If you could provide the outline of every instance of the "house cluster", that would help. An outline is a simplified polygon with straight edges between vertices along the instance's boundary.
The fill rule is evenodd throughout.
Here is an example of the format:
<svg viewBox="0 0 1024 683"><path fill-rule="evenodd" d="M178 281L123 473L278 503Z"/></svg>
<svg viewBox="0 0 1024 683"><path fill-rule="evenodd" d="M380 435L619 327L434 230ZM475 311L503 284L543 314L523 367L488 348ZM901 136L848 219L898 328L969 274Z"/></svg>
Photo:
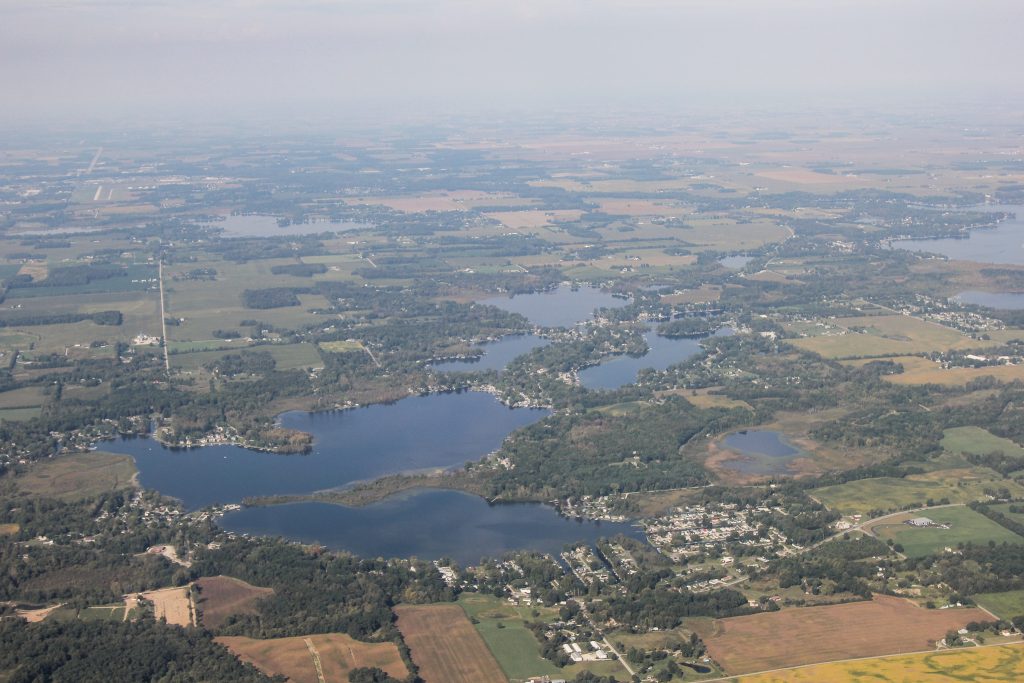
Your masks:
<svg viewBox="0 0 1024 683"><path fill-rule="evenodd" d="M767 513L773 509L765 506L740 509L734 504L723 504L713 508L688 506L675 508L667 515L645 521L645 530L649 540L660 552L678 562L688 556L710 550L719 549L727 542L769 549L776 543L785 544L784 535L772 528L764 536L758 536L758 526L748 521L748 512Z"/></svg>
<svg viewBox="0 0 1024 683"><path fill-rule="evenodd" d="M589 648L585 650L578 642L566 643L562 645L563 649L573 662L596 661L601 661L609 659L608 652L596 641L589 641Z"/></svg>

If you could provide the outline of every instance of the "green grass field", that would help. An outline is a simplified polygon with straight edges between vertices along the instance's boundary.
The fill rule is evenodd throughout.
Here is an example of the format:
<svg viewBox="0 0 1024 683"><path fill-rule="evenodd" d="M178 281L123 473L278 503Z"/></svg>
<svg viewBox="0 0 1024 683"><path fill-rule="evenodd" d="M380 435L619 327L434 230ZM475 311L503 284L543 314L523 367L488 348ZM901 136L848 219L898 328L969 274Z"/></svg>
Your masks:
<svg viewBox="0 0 1024 683"><path fill-rule="evenodd" d="M976 544L982 544L987 542L1024 544L1024 539L976 512L964 507L951 507L923 511L912 515L926 517L937 523L950 525L949 530L933 527L915 528L903 523L886 524L874 527L875 534L884 541L890 539L903 546L905 554L911 557L921 557L942 551L946 547L956 548L959 543L972 542Z"/></svg>
<svg viewBox="0 0 1024 683"><path fill-rule="evenodd" d="M959 427L945 430L944 437L940 443L944 449L953 453L984 454L1002 450L1006 455L1024 459L1024 448L1011 440L994 435L984 429L977 427Z"/></svg>
<svg viewBox="0 0 1024 683"><path fill-rule="evenodd" d="M10 408L0 409L0 421L4 420L13 421L20 421L29 420L40 416L42 409L38 407Z"/></svg>
<svg viewBox="0 0 1024 683"><path fill-rule="evenodd" d="M1004 592L979 594L972 596L976 603L1003 619L1010 619L1014 617L1024 615L1024 590L1017 590Z"/></svg>

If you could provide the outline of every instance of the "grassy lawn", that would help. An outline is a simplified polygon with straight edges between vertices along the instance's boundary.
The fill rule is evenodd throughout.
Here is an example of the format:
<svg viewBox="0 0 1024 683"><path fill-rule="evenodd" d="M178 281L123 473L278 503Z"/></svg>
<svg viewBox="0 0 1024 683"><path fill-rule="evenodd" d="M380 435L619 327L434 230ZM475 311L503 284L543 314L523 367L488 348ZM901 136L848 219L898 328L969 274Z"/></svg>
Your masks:
<svg viewBox="0 0 1024 683"><path fill-rule="evenodd" d="M960 543L972 542L976 544L986 543L990 541L1024 544L1024 539L983 516L965 507L950 507L923 511L909 514L908 518L921 516L926 517L939 524L948 524L951 528L945 529L934 527L915 528L903 523L902 520L874 527L875 534L883 540L891 539L904 547L904 552L911 557L920 557L939 552L946 547L954 548Z"/></svg>
<svg viewBox="0 0 1024 683"><path fill-rule="evenodd" d="M1024 589L1006 592L977 594L972 597L976 603L1003 619L1010 619L1014 617L1024 615Z"/></svg>

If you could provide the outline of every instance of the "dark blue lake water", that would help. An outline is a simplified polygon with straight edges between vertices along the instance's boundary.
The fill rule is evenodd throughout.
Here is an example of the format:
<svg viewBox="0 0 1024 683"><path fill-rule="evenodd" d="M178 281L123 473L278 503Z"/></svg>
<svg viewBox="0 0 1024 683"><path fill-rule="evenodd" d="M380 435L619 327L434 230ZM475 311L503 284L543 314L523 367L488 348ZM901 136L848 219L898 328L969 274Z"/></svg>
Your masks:
<svg viewBox="0 0 1024 683"><path fill-rule="evenodd" d="M448 372L494 370L501 371L514 359L536 348L547 345L549 341L543 338L530 334L525 335L508 335L497 341L483 343L476 346L485 352L481 358L474 360L456 360L437 363L431 366L435 371Z"/></svg>
<svg viewBox="0 0 1024 683"><path fill-rule="evenodd" d="M478 497L456 491L418 490L396 495L366 507L356 508L320 503L299 503L272 507L248 508L226 514L221 520L222 527L238 533L277 536L349 551L365 557L418 557L422 559L437 559L447 556L464 565L477 564L482 557L496 557L511 550L528 549L557 555L567 543L595 542L598 538L624 534L643 540L642 531L628 524L606 522L578 521L560 516L552 507L539 504L490 504Z"/></svg>
<svg viewBox="0 0 1024 683"><path fill-rule="evenodd" d="M126 439L99 444L101 450L134 456L142 485L179 499L191 510L218 503L237 502L248 496L301 493L340 487L358 481L400 472L427 468L459 466L470 460L477 460L498 448L508 434L549 414L545 410L509 409L487 393L469 392L411 397L392 404L326 413L289 412L280 416L283 426L308 432L314 435L314 448L310 454L288 456L257 452L230 445L180 450L167 449L152 439Z"/></svg>
<svg viewBox="0 0 1024 683"><path fill-rule="evenodd" d="M969 231L969 237L962 239L947 238L941 239L918 239L892 241L891 246L897 248L941 254L951 259L966 260L985 263L995 263L1024 265L1024 206L1008 205L992 205L980 207L972 207L971 210L1014 213L1016 217L1005 221L992 229L978 229Z"/></svg>
<svg viewBox="0 0 1024 683"><path fill-rule="evenodd" d="M643 369L663 370L701 352L701 338L682 338L672 339L658 335L654 330L643 334L649 348L648 352L642 356L619 355L598 365L589 367L579 373L580 382L585 387L591 389L615 389L636 381L638 372ZM716 332L714 336L727 336L733 334L732 328L722 328Z"/></svg>
<svg viewBox="0 0 1024 683"><path fill-rule="evenodd" d="M995 293L971 290L959 293L954 298L963 303L984 306L995 309L1010 310L1017 310L1024 309L1024 294L1020 293L1011 293L1003 292Z"/></svg>
<svg viewBox="0 0 1024 683"><path fill-rule="evenodd" d="M494 297L480 301L480 303L493 305L508 311L521 314L537 325L548 327L569 327L592 318L595 308L617 308L627 305L629 301L615 297L597 288L583 287L573 290L569 285L563 285L552 291L518 295L511 297Z"/></svg>
<svg viewBox="0 0 1024 683"><path fill-rule="evenodd" d="M779 432L768 430L745 430L728 435L722 442L724 446L741 454L743 457L725 461L728 467L747 474L762 474L767 475L788 473L789 462L801 455L801 451L789 444Z"/></svg>

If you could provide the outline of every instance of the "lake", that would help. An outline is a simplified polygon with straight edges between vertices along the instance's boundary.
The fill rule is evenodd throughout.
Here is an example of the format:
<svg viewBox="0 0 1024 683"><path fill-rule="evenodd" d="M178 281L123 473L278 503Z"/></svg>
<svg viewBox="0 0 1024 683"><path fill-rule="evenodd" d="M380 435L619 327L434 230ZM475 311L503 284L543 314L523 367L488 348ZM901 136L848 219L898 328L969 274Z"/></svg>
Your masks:
<svg viewBox="0 0 1024 683"><path fill-rule="evenodd" d="M995 228L970 230L967 238L918 239L896 240L891 243L891 247L917 251L921 251L941 254L951 259L966 260L985 263L1024 265L1024 206L1010 205L988 205L970 208L976 211L1015 213L1015 217L1002 222Z"/></svg>
<svg viewBox="0 0 1024 683"><path fill-rule="evenodd" d="M788 473L788 466L790 462L801 455L801 451L787 442L781 433L770 430L745 430L728 435L722 442L723 446L740 453L743 457L725 461L724 464L730 468L743 473L768 475Z"/></svg>
<svg viewBox="0 0 1024 683"><path fill-rule="evenodd" d="M278 225L278 217L265 215L230 215L219 221L201 224L206 227L222 230L224 237L253 237L296 236L329 232L340 232L367 227L363 224L348 222L334 222L323 220L306 223L294 223L284 227Z"/></svg>
<svg viewBox="0 0 1024 683"><path fill-rule="evenodd" d="M745 267L747 263L753 260L754 257L744 256L729 256L719 260L719 263L723 266L727 268L739 270Z"/></svg>
<svg viewBox="0 0 1024 683"><path fill-rule="evenodd" d="M647 368L663 370L703 351L700 344L703 338L678 338L674 339L661 336L652 330L643 335L649 349L645 355L637 357L624 354L583 370L579 374L580 384L589 389L614 389L635 382L639 371ZM723 328L715 332L714 336L729 336L735 332L730 328Z"/></svg>
<svg viewBox="0 0 1024 683"><path fill-rule="evenodd" d="M580 287L574 290L570 285L562 285L551 291L516 295L512 297L494 297L483 300L478 303L493 305L508 311L521 314L537 325L545 327L570 327L592 318L595 308L617 308L630 304L629 300L621 299L594 287Z"/></svg>
<svg viewBox="0 0 1024 683"><path fill-rule="evenodd" d="M1024 309L1024 293L1015 293L999 292L995 293L971 290L962 292L956 295L954 299L964 304L970 304L1003 310L1019 310Z"/></svg>
<svg viewBox="0 0 1024 683"><path fill-rule="evenodd" d="M483 354L480 358L471 360L452 360L430 365L435 371L447 372L495 370L501 371L514 359L536 348L544 346L551 342L543 338L530 334L522 335L508 335L497 341L480 343L475 347L483 350Z"/></svg>
<svg viewBox="0 0 1024 683"><path fill-rule="evenodd" d="M449 490L416 490L399 494L365 507L355 508L323 503L305 502L278 506L245 508L222 516L220 523L224 528L238 533L277 536L349 551L364 557L416 557L429 560L450 557L464 566L478 564L482 557L496 557L511 550L528 549L557 555L566 544L581 542L594 543L598 538L624 534L640 540L645 539L640 529L624 523L579 521L561 516L550 506L539 504L491 504L476 496Z"/></svg>
<svg viewBox="0 0 1024 683"><path fill-rule="evenodd" d="M244 497L313 492L399 472L441 467L454 467L479 459L499 448L508 434L549 414L546 410L508 408L487 393L465 392L412 397L393 403L350 410L319 413L291 412L279 416L283 426L311 433L315 439L310 455L282 455L253 451L229 444L184 450L167 448L150 438L120 439L99 444L100 450L134 456L142 486L179 499L189 511L213 504L241 501Z"/></svg>

